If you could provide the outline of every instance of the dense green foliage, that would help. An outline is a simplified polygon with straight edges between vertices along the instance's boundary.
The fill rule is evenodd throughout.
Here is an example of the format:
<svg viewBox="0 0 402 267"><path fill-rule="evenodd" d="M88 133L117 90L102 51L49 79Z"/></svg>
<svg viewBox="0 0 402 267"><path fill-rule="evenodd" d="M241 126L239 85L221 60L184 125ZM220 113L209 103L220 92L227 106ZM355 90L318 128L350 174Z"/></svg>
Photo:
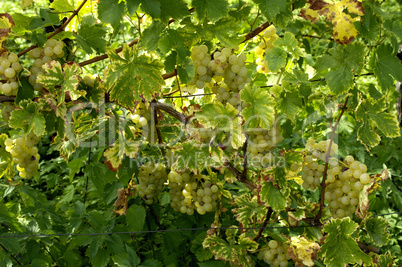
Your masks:
<svg viewBox="0 0 402 267"><path fill-rule="evenodd" d="M249 0L54 0L51 4L37 0L2 1L0 25L0 266L353 266L394 266L402 264L400 213L402 209L401 129L396 107L401 96L395 88L397 81L402 81L402 64L396 55L402 40L402 2L398 0L381 1L377 0Z"/></svg>

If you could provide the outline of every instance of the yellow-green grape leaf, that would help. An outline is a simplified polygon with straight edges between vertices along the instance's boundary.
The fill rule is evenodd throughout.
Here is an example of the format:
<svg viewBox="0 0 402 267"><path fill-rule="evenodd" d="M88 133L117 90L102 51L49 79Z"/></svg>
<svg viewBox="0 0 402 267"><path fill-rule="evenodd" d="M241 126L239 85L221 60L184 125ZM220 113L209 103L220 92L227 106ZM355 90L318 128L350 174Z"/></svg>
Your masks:
<svg viewBox="0 0 402 267"><path fill-rule="evenodd" d="M215 234L213 235L207 236L203 243L203 248L209 248L214 255L216 260L217 259L233 262L238 266L252 266L252 261L250 257L248 257L248 251L253 252L258 249L258 243L243 234L239 236L238 240L236 242L235 237L237 230L233 229L228 229L226 232L227 238L227 242Z"/></svg>
<svg viewBox="0 0 402 267"><path fill-rule="evenodd" d="M10 15L7 13L0 13L0 47L3 41L4 42L9 35L10 35L12 27L15 25L11 15Z"/></svg>
<svg viewBox="0 0 402 267"><path fill-rule="evenodd" d="M364 228L366 231L371 240L373 241L375 245L380 246L380 247L386 245L389 241L389 234L387 231L388 223L386 219L379 217L367 217L364 221Z"/></svg>
<svg viewBox="0 0 402 267"><path fill-rule="evenodd" d="M310 1L309 9L302 9L300 16L306 19L311 20L315 23L318 19L318 15L323 15L328 21L332 22L333 26L333 36L336 42L343 45L346 44L350 44L353 39L358 35L358 30L354 27L353 22L360 20L360 16L364 16L364 8L361 2L354 0L341 0L337 2L329 4L321 0L315 1ZM358 15L353 18L350 14ZM344 13L346 9L348 13Z"/></svg>
<svg viewBox="0 0 402 267"><path fill-rule="evenodd" d="M376 129L383 133L386 137L393 138L400 136L400 131L398 121L396 115L385 112L384 111L387 107L385 96L380 99L376 100L369 98L364 100L360 103L356 109L355 115L357 120L364 124L358 129L358 140L369 147L373 147L379 144L380 136L376 133Z"/></svg>
<svg viewBox="0 0 402 267"><path fill-rule="evenodd" d="M302 106L302 102L301 98L298 93L295 89L288 85L282 85L288 90L282 90L281 95L278 100L278 105L279 109L283 111L292 122L295 122L296 116L300 110L301 106Z"/></svg>
<svg viewBox="0 0 402 267"><path fill-rule="evenodd" d="M389 90L394 84L395 80L402 81L402 65L400 60L396 57L392 47L388 44L381 44L376 50L370 62L371 67L374 69L374 73L377 78L382 89L385 91Z"/></svg>
<svg viewBox="0 0 402 267"><path fill-rule="evenodd" d="M21 8L24 10L29 7L32 6L33 2L33 0L21 0Z"/></svg>
<svg viewBox="0 0 402 267"><path fill-rule="evenodd" d="M71 100L76 100L80 97L85 95L85 91L76 89L78 88L80 75L82 71L81 67L76 62L66 63L62 66L59 62L54 60L47 63L43 66L45 73L38 75L37 82L41 83L43 87L47 89L51 94L54 94L57 100L57 104L59 105L65 101L66 93L68 93Z"/></svg>
<svg viewBox="0 0 402 267"><path fill-rule="evenodd" d="M198 17L201 22L205 17L213 22L214 22L222 18L227 16L229 9L228 2L224 0L192 0L192 5L195 9L196 13Z"/></svg>
<svg viewBox="0 0 402 267"><path fill-rule="evenodd" d="M314 266L314 261L320 249L320 247L316 242L312 241L309 240L304 237L293 236L291 239L288 251L291 257L295 262L300 264L300 266Z"/></svg>
<svg viewBox="0 0 402 267"><path fill-rule="evenodd" d="M244 227L248 227L254 224L256 220L262 222L267 212L267 209L265 205L259 205L257 200L257 196L254 196L251 200L247 195L243 195L238 197L234 200L236 208L232 210L237 221L239 221Z"/></svg>
<svg viewBox="0 0 402 267"><path fill-rule="evenodd" d="M237 117L238 111L237 109L230 105L223 106L220 102L205 104L202 108L202 112L196 114L196 116L202 125L203 124L205 126L215 128L220 132L224 131L229 133L230 137L230 142L232 146L236 149L240 147L244 144L245 138L242 130L240 117Z"/></svg>
<svg viewBox="0 0 402 267"><path fill-rule="evenodd" d="M107 83L107 89L110 94L111 100L116 100L120 105L133 110L135 102L140 100L141 98L149 102L158 93L159 93L164 81L161 75L163 69L163 65L158 60L154 59L147 55L143 54L139 54L138 48L135 46L131 48L127 45L124 45L121 55L114 50L110 49L108 52L109 57L112 61L112 63L106 71L105 75Z"/></svg>
<svg viewBox="0 0 402 267"><path fill-rule="evenodd" d="M187 169L196 172L202 166L207 166L206 162L210 160L209 152L207 147L202 148L193 144L189 142L184 142L181 147L174 151L174 157L176 160L174 164L178 170Z"/></svg>
<svg viewBox="0 0 402 267"><path fill-rule="evenodd" d="M279 188L275 187L272 182L265 182L261 190L261 200L266 202L274 211L278 212L285 209L286 207L286 198L282 193Z"/></svg>
<svg viewBox="0 0 402 267"><path fill-rule="evenodd" d="M287 54L286 51L279 47L274 47L267 53L266 54L265 59L267 62L269 68L273 73L278 72L281 68L285 67L286 63Z"/></svg>
<svg viewBox="0 0 402 267"><path fill-rule="evenodd" d="M265 17L270 21L272 21L279 13L284 12L286 11L287 3L287 1L279 0L253 0L253 2L257 4L259 6L260 10Z"/></svg>
<svg viewBox="0 0 402 267"><path fill-rule="evenodd" d="M349 264L360 264L370 265L372 261L371 257L363 252L359 247L352 235L358 227L358 224L354 222L348 217L343 219L333 219L324 226L324 230L327 234L324 243L321 248L321 252L319 253L319 257L324 258L324 263L326 266L341 267L347 266Z"/></svg>
<svg viewBox="0 0 402 267"><path fill-rule="evenodd" d="M100 0L97 8L99 19L104 23L110 23L114 29L115 28L120 24L125 12L125 7L124 3L119 1L120 0Z"/></svg>
<svg viewBox="0 0 402 267"><path fill-rule="evenodd" d="M102 53L106 52L106 48L107 42L104 37L107 32L105 28L100 24L96 23L96 19L93 15L88 15L83 17L81 24L78 30L77 34L73 34L76 38L79 45L83 48L86 53L90 54L94 51L98 53Z"/></svg>
<svg viewBox="0 0 402 267"><path fill-rule="evenodd" d="M69 0L55 0L51 3L50 7L56 11L57 12L70 12L74 11L74 7L70 2Z"/></svg>
<svg viewBox="0 0 402 267"><path fill-rule="evenodd" d="M17 129L23 129L26 134L30 133L32 130L35 135L40 136L45 133L46 125L46 121L44 117L40 112L41 106L37 103L30 100L24 100L19 103L21 109L16 109L11 112L11 116L9 122L9 127Z"/></svg>
<svg viewBox="0 0 402 267"><path fill-rule="evenodd" d="M107 149L102 155L106 158L105 162L109 168L113 171L115 171L119 169L121 165L125 155L126 155L131 158L135 158L137 155L140 148L140 143L126 140L122 140L121 142L117 141L115 142L113 146Z"/></svg>
<svg viewBox="0 0 402 267"><path fill-rule="evenodd" d="M245 123L245 129L252 128L260 127L271 128L274 122L275 112L274 108L276 103L273 97L272 97L265 91L258 87L248 86L240 92L241 100L247 105L240 114L244 117Z"/></svg>

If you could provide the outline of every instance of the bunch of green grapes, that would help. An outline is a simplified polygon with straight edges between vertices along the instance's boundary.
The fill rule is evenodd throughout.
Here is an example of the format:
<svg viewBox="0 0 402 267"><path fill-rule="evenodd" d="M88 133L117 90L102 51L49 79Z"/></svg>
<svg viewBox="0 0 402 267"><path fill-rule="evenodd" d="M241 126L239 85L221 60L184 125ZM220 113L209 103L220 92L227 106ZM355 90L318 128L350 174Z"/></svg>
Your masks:
<svg viewBox="0 0 402 267"><path fill-rule="evenodd" d="M281 243L275 240L270 240L267 245L262 246L262 247L257 256L258 260L262 260L270 266L279 267L283 267L288 266L288 262L291 258L288 252L288 247L286 243Z"/></svg>
<svg viewBox="0 0 402 267"><path fill-rule="evenodd" d="M31 74L29 78L30 83L36 91L40 91L42 89L42 85L36 81L39 75L44 73L43 65L55 59L64 57L64 50L63 52L64 43L61 41L57 41L54 39L50 39L46 41L46 42L43 48L38 47L32 50L28 54L29 58L34 59L34 62L30 70Z"/></svg>
<svg viewBox="0 0 402 267"><path fill-rule="evenodd" d="M14 104L11 102L4 102L2 108L1 113L2 111L2 116L5 122L8 122L11 115L11 113L14 109Z"/></svg>
<svg viewBox="0 0 402 267"><path fill-rule="evenodd" d="M136 186L139 196L144 199L145 203L149 205L153 203L155 197L162 191L164 183L167 181L167 175L166 168L160 163L147 162L147 163L141 166L138 176L139 178L139 184Z"/></svg>
<svg viewBox="0 0 402 267"><path fill-rule="evenodd" d="M19 176L22 178L32 178L36 173L38 168L38 164L40 157L38 150L35 146L39 141L39 137L31 132L27 136L23 136L15 139L9 139L11 138L5 139L6 151L10 153L13 159L13 162L18 165L16 167L19 172Z"/></svg>
<svg viewBox="0 0 402 267"><path fill-rule="evenodd" d="M19 62L19 59L17 55L13 53L3 52L0 56L0 80L4 81L0 83L0 93L1 93L7 96L13 96L17 95L19 85L17 80L18 72L22 70L22 66Z"/></svg>
<svg viewBox="0 0 402 267"><path fill-rule="evenodd" d="M274 47L273 44L274 41L280 37L276 34L276 29L274 25L270 25L263 33L262 36L254 37L253 40L255 42L259 42L259 45L254 49L255 53L257 56L256 62L257 66L257 72L266 74L271 72L267 64L267 61L265 60L265 56L267 52L268 52Z"/></svg>
<svg viewBox="0 0 402 267"><path fill-rule="evenodd" d="M136 108L133 114L130 114L129 117L138 127L139 128L143 127L148 124L148 121L150 121L151 117L149 110L147 110L145 104L142 102L140 102L136 107Z"/></svg>
<svg viewBox="0 0 402 267"><path fill-rule="evenodd" d="M195 210L202 215L215 209L217 205L217 200L219 196L219 188L215 185L208 181L205 181L205 177L201 175L197 175L187 172L180 174L174 171L171 171L168 176L170 188L170 194L172 199L171 203L171 207L177 212L187 213L189 215L193 215Z"/></svg>
<svg viewBox="0 0 402 267"><path fill-rule="evenodd" d="M303 171L302 177L303 181L303 185L302 185L304 189L310 189L314 190L320 185L321 179L322 178L325 167L322 163L319 162L317 158L316 158L311 155L305 155L303 159L302 171Z"/></svg>
<svg viewBox="0 0 402 267"><path fill-rule="evenodd" d="M204 88L206 83L210 83L212 80L212 73L210 68L208 68L211 58L208 52L208 47L205 45L201 45L199 46L195 46L192 48L191 55L192 60L193 58L193 63L195 67L195 77L190 81L190 85L194 85L197 87L196 88L200 89Z"/></svg>
<svg viewBox="0 0 402 267"><path fill-rule="evenodd" d="M199 141L199 144L209 144L209 143L215 132L213 128L209 127L204 127L202 128L194 126L188 123L186 131L188 133L192 140L197 141Z"/></svg>
<svg viewBox="0 0 402 267"><path fill-rule="evenodd" d="M330 140L321 141L317 143L314 139L308 139L305 148L311 151L313 157L321 160L325 162L325 158L329 148L330 142ZM338 146L336 143L332 143L331 148L331 152L330 150L329 156L333 157L338 150Z"/></svg>
<svg viewBox="0 0 402 267"><path fill-rule="evenodd" d="M367 166L364 164L356 160L351 155L345 157L344 161L339 162L335 159L331 159L329 162L329 168L327 173L326 186L325 199L329 205L331 213L336 217L342 218L348 216L353 216L354 213L359 202L359 195L364 186L370 182L370 177L367 172Z"/></svg>
<svg viewBox="0 0 402 267"><path fill-rule="evenodd" d="M271 165L274 161L274 157L271 151L279 143L283 140L283 136L281 134L281 129L279 125L274 125L271 129L256 128L248 132L248 144L247 149L249 154L248 155L250 164L258 166L266 167Z"/></svg>

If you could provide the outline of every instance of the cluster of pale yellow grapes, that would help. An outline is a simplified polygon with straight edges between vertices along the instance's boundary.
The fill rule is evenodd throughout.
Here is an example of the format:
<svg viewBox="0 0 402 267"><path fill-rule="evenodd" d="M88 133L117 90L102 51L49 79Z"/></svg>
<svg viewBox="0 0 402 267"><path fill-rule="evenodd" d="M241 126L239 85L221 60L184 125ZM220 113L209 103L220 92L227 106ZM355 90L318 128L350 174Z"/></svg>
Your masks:
<svg viewBox="0 0 402 267"><path fill-rule="evenodd" d="M274 47L273 44L274 41L280 37L276 34L276 29L274 25L270 25L262 34L262 36L257 36L253 38L254 43L255 42L259 42L258 46L254 49L254 51L257 56L256 62L257 66L257 72L266 74L271 72L268 67L267 62L265 59L265 55Z"/></svg>
<svg viewBox="0 0 402 267"><path fill-rule="evenodd" d="M329 168L327 172L326 186L325 199L329 205L330 210L333 216L341 218L347 216L353 216L354 213L359 202L359 195L364 186L370 182L370 177L367 171L367 166L364 164L356 160L351 155L345 157L344 161L339 161L335 159L331 159L329 162Z"/></svg>
<svg viewBox="0 0 402 267"><path fill-rule="evenodd" d="M171 199L171 207L177 212L187 213L189 215L194 214L195 209L199 214L203 215L207 212L211 212L216 208L219 195L219 189L217 185L215 185L208 181L201 181L206 179L201 175L195 175L188 172L184 172L180 174L172 170L168 175Z"/></svg>
<svg viewBox="0 0 402 267"><path fill-rule="evenodd" d="M11 115L11 113L14 109L14 104L11 102L5 102L4 101L3 106L1 110L2 112L2 116L5 122L8 122Z"/></svg>
<svg viewBox="0 0 402 267"><path fill-rule="evenodd" d="M19 59L17 55L13 53L3 52L0 56L0 80L2 80L0 83L0 93L9 96L13 96L17 95L19 85L17 79L18 72L22 70L22 66L19 62Z"/></svg>
<svg viewBox="0 0 402 267"><path fill-rule="evenodd" d="M148 162L140 167L140 170L138 175L139 179L139 184L136 186L139 196L143 198L146 204L152 204L155 197L162 191L164 183L167 181L167 174L166 169L163 164L159 163Z"/></svg>
<svg viewBox="0 0 402 267"><path fill-rule="evenodd" d="M43 48L38 47L32 50L28 54L29 58L34 59L34 62L30 70L31 74L29 78L29 83L33 86L34 90L39 91L42 89L42 85L39 83L37 83L37 78L40 74L44 74L43 65L55 59L64 57L64 50L63 52L64 43L61 41L57 41L53 39L48 39Z"/></svg>
<svg viewBox="0 0 402 267"><path fill-rule="evenodd" d="M256 128L248 131L248 144L247 146L249 163L255 166L267 167L274 163L274 156L271 152L274 147L284 139L281 133L281 129L279 125L274 125L271 129Z"/></svg>
<svg viewBox="0 0 402 267"><path fill-rule="evenodd" d="M275 240L270 240L267 245L262 246L262 247L257 256L258 260L262 260L270 266L279 267L284 267L288 266L288 262L291 258L289 254L288 253L288 245L285 243L281 243Z"/></svg>
<svg viewBox="0 0 402 267"><path fill-rule="evenodd" d="M18 165L16 167L19 172L19 176L22 178L32 178L36 173L38 168L38 164L40 157L38 150L35 146L38 142L40 138L31 132L27 136L23 136L15 139L6 139L5 142L6 147L6 151L10 153L13 159L13 162Z"/></svg>
<svg viewBox="0 0 402 267"><path fill-rule="evenodd" d="M145 104L142 102L140 102L137 106L134 112L134 113L129 115L129 119L130 119L138 126L140 126L137 128L143 127L146 125L151 118L151 114L148 112L147 112Z"/></svg>
<svg viewBox="0 0 402 267"><path fill-rule="evenodd" d="M232 49L228 48L224 48L219 51L213 52L212 59L208 52L208 48L205 44L199 46L194 46L191 55L196 71L195 77L190 81L189 86L193 85L197 88L201 89L203 88L214 79L216 83L212 88L212 92L216 94L216 99L223 103L229 103L234 106L237 106L240 102L239 97L239 93L250 80L247 76L247 70L245 63L247 58L246 54L234 55Z"/></svg>

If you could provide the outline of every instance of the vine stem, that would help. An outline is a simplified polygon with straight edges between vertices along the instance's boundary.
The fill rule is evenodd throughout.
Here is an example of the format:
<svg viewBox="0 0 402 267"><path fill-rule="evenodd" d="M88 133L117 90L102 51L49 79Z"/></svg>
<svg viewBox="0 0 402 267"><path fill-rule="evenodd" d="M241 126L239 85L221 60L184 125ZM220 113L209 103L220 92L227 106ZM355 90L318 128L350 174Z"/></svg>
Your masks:
<svg viewBox="0 0 402 267"><path fill-rule="evenodd" d="M88 0L83 0L83 1L77 9L73 11L73 14L57 29L48 36L47 35L47 39L49 39L56 35L65 29L65 28L71 21L74 17L78 15L79 11L80 11L87 1ZM18 54L18 58L19 57L27 53L37 47L39 47L36 45L34 45L24 50Z"/></svg>
<svg viewBox="0 0 402 267"><path fill-rule="evenodd" d="M273 213L273 210L270 206L269 209L268 209L266 217L259 231L253 240L256 242L257 242L262 235L263 230L264 230L268 223Z"/></svg>
<svg viewBox="0 0 402 267"><path fill-rule="evenodd" d="M340 120L347 108L347 104L349 97L350 96L347 96L341 110L341 112L335 124L332 128L332 133L328 149L325 158L325 165L323 177L321 184L320 206L320 208L314 220L317 224L321 218L323 209L325 205L324 201L325 199L325 190L326 186L325 182L326 182L328 168L330 155L331 148L334 140L336 130L339 124Z"/></svg>
<svg viewBox="0 0 402 267"><path fill-rule="evenodd" d="M84 200L84 204L86 203L86 199L88 190L89 177L87 174L86 181L85 189ZM88 164L90 164L91 158L91 138L90 141L89 153L88 158Z"/></svg>

